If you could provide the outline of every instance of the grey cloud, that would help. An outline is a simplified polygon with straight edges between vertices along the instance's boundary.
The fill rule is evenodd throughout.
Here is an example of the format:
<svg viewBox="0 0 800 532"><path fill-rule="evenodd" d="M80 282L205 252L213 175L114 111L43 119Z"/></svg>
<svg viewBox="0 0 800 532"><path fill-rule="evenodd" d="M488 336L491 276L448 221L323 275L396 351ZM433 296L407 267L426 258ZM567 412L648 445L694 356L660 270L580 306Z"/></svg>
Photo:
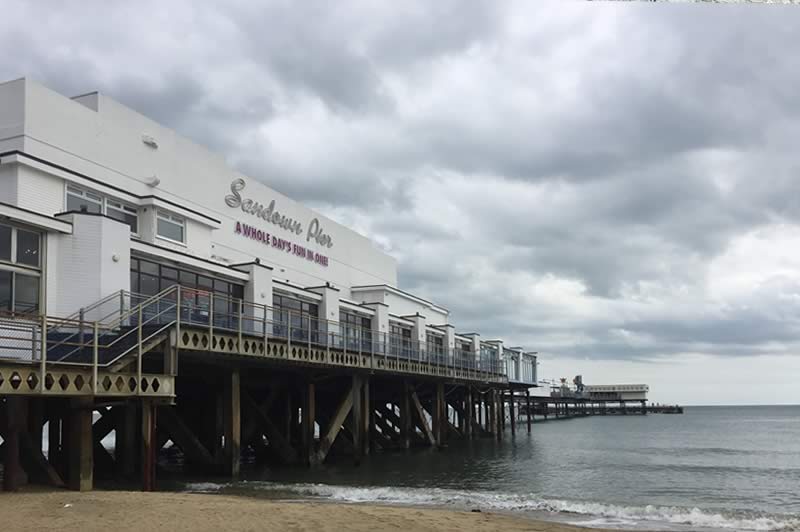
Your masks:
<svg viewBox="0 0 800 532"><path fill-rule="evenodd" d="M557 9L520 2L406 2L391 9L369 2L316 3L236 2L202 11L185 2L137 6L154 14L145 19L107 3L96 16L55 1L42 7L44 31L22 32L38 10L16 1L0 25L2 49L16 52L0 56L0 75L6 79L28 74L69 95L97 89L221 152L242 171L335 217L366 219L368 232L384 241L399 260L401 287L448 307L459 330L476 330L555 355L609 359L651 359L689 352L736 356L797 352L795 306L785 303L798 289L781 281L737 299L725 294L708 304L709 266L741 236L774 223L800 222L800 160L796 153L800 105L795 95L800 77L793 55L798 14L789 10L688 10L616 5L602 15L576 7ZM276 125L290 118L297 129L320 134L294 139ZM675 311L688 301L697 305L692 314Z"/></svg>

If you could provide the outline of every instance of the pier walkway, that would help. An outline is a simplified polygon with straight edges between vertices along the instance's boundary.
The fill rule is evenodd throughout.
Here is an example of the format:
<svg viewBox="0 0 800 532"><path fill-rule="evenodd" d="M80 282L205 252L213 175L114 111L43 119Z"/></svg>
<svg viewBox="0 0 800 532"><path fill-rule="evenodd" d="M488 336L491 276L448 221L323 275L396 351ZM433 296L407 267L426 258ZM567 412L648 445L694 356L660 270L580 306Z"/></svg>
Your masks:
<svg viewBox="0 0 800 532"><path fill-rule="evenodd" d="M158 452L169 442L181 449L186 469L200 473L238 475L243 448L253 452L261 461L310 466L337 456L358 461L369 452L422 445L443 447L449 438L502 437L506 406L517 404L517 395L536 385L536 357L494 356L410 342L387 333L360 329L193 289L173 286L152 297L119 291L67 318L11 314L0 317L0 430L4 488L11 491L28 481L81 490L92 489L95 476L124 479L141 478L143 490L155 489ZM113 431L117 443L112 454L99 443ZM46 426L49 447L45 454L41 437Z"/></svg>

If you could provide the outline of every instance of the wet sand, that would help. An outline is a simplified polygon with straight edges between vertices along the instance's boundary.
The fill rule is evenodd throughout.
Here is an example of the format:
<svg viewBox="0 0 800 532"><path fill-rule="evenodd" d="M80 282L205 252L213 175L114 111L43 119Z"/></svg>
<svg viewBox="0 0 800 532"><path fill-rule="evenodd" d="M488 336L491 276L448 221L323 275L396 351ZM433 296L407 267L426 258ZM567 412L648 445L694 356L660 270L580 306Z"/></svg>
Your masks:
<svg viewBox="0 0 800 532"><path fill-rule="evenodd" d="M308 530L322 532L369 531L386 530L443 532L448 531L483 531L586 532L587 529L556 523L537 521L495 513L478 513L440 509L302 502L281 502L230 496L163 492L151 493L115 491L98 491L83 493L64 491L42 491L40 492L0 493L0 529L4 531L61 531L102 532L211 531L233 530L242 531L293 531Z"/></svg>

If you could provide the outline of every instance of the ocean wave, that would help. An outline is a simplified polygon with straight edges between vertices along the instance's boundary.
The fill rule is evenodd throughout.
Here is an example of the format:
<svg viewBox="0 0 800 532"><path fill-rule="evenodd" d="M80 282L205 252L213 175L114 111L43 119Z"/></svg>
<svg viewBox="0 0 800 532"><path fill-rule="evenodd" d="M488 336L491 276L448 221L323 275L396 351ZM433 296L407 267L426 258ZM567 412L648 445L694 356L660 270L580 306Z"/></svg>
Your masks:
<svg viewBox="0 0 800 532"><path fill-rule="evenodd" d="M579 522L584 526L629 526L644 522L657 523L723 530L756 531L800 531L800 516L790 515L769 515L757 513L711 511L694 508L655 506L625 506L601 503L560 500L520 494L484 491L474 491L434 488L367 487L320 484L289 484L266 482L242 482L234 484L196 483L187 485L187 491L222 492L228 487L296 494L300 498L313 498L352 503L377 503L422 506L432 506L516 512L545 512L585 516L590 519Z"/></svg>

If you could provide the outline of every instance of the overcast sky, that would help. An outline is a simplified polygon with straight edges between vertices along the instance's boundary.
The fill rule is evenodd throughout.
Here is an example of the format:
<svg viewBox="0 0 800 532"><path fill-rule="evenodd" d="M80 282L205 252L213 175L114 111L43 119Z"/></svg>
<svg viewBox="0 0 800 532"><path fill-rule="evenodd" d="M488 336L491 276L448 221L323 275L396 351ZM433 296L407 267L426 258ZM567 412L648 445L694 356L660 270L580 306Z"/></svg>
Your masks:
<svg viewBox="0 0 800 532"><path fill-rule="evenodd" d="M192 1L38 2L8 0L0 22L0 78L32 77L69 96L97 89L225 155L240 170L370 236L399 261L400 287L447 307L459 331L475 330L541 352L540 377L583 376L588 383L647 382L656 401L692 403L800 403L800 149L800 70L796 50L800 11L784 7L465 1L220 2L218 8Z"/></svg>

